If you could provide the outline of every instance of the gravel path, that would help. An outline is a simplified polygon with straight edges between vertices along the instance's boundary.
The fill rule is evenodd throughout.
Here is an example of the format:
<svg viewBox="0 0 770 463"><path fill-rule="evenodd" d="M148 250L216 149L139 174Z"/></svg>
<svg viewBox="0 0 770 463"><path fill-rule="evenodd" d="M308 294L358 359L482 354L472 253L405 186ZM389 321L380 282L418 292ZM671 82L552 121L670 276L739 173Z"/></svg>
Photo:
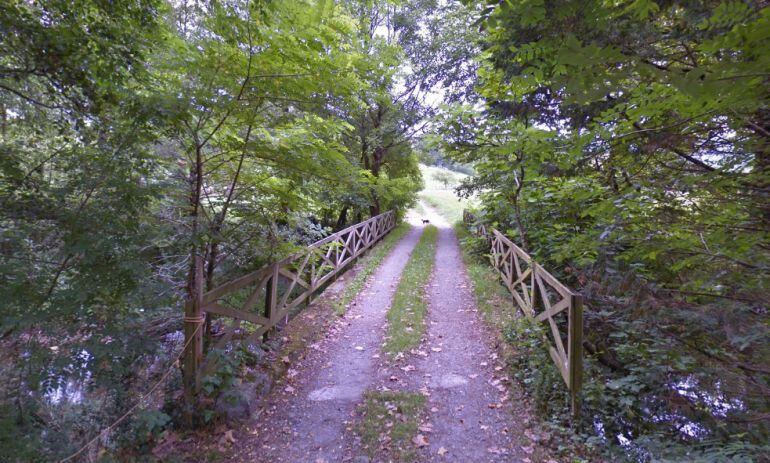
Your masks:
<svg viewBox="0 0 770 463"><path fill-rule="evenodd" d="M431 411L428 418L434 430L427 436L430 444L426 461L473 462L521 461L529 456L528 447L522 445L522 423L514 423L510 400L509 383L504 366L490 345L493 338L486 330L475 307L475 301L462 259L458 241L454 232L442 219L431 213L431 220L439 226L435 268L428 292L429 304L426 335L423 348L430 355L417 357L415 373L422 377L422 386L429 390L428 406Z"/></svg>
<svg viewBox="0 0 770 463"><path fill-rule="evenodd" d="M408 216L413 227L385 260L343 318L331 327L323 340L310 346L298 362L289 366L287 378L267 400L265 412L251 423L253 438L239 442L240 450L233 454L235 461L312 463L388 461L386 456L367 457L353 431L356 409L366 390L403 390L427 395L427 414L420 428L427 445L419 448L418 462L552 462L525 437L530 419L519 392L509 381L505 366L493 349L494 336L489 333L476 310L474 298L454 231L435 211L423 203L424 216ZM422 218L439 227L435 267L427 292L429 300L425 334L419 347L392 360L380 353L388 309L400 276L422 232Z"/></svg>
<svg viewBox="0 0 770 463"><path fill-rule="evenodd" d="M278 391L271 396L263 414L256 419L254 424L256 437L234 454L236 461L277 462L340 462L351 439L350 422L355 406L376 377L376 360L379 356L386 314L401 273L422 232L422 227L414 226L395 247L374 274L370 286L362 291L354 301L344 317L332 327L324 340L310 346L302 362L291 366L288 373L288 382L277 386Z"/></svg>

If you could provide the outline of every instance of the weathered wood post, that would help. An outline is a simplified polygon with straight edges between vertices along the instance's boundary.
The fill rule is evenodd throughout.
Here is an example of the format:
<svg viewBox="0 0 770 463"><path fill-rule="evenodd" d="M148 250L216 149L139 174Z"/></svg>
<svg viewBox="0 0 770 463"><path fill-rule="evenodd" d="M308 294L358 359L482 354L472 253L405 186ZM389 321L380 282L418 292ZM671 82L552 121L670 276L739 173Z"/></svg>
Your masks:
<svg viewBox="0 0 770 463"><path fill-rule="evenodd" d="M186 402L189 425L192 425L192 413L197 404L196 402L199 389L199 372L203 354L203 334L202 325L206 321L202 311L204 282L203 273L203 257L196 254L194 264L193 284L191 298L186 302L184 319L185 349L183 360L183 381L184 397Z"/></svg>
<svg viewBox="0 0 770 463"><path fill-rule="evenodd" d="M573 293L571 297L568 316L569 370L569 385L571 400L571 404L572 416L575 423L580 419L581 396L583 369L583 301L582 295Z"/></svg>
<svg viewBox="0 0 770 463"><path fill-rule="evenodd" d="M272 322L273 322L276 315L275 311L277 303L277 288L279 273L279 264L274 264L269 278L266 283L265 290L265 295L264 316ZM267 341L269 339L272 328L265 331L263 335L263 341Z"/></svg>

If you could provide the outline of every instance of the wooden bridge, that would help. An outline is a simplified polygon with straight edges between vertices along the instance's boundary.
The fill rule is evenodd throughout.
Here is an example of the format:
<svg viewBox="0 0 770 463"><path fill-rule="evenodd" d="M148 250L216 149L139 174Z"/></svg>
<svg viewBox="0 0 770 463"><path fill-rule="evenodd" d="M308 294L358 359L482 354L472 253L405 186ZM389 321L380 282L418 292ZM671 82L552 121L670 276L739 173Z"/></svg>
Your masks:
<svg viewBox="0 0 770 463"><path fill-rule="evenodd" d="M272 330L281 320L285 320L304 302L308 302L313 294L324 288L326 283L345 269L351 262L376 243L395 227L396 219L394 211L389 211L335 233L279 261L219 286L207 292L203 292L202 262L198 262L194 286L198 291L193 299L185 304L184 328L186 349L184 353L184 392L190 404L200 388L200 378L212 369L213 364L205 364L203 352L203 327L207 316L215 315L227 317L228 321L223 324L222 334L212 348L221 348L235 338L245 338L246 342L255 343Z"/></svg>
<svg viewBox="0 0 770 463"><path fill-rule="evenodd" d="M522 249L494 228L489 228L468 211L463 211L463 221L476 235L486 239L490 247L490 261L500 274L503 283L511 294L515 304L526 316L539 322L547 322L551 336L544 339L547 344L550 355L570 392L573 417L579 414L583 372L582 357L583 329L582 296L563 284L536 262ZM567 329L565 349L565 340L562 334L564 325ZM566 316L566 320L558 320Z"/></svg>
<svg viewBox="0 0 770 463"><path fill-rule="evenodd" d="M203 328L207 316L224 317L217 341L210 348L221 348L234 339L242 339L250 343L260 342L282 320L286 320L316 293L322 291L328 282L394 228L396 221L395 213L390 211L335 233L286 258L221 285L207 292L203 292L202 262L198 262L194 285L199 291L185 306L185 324L184 381L186 399L192 404L200 386L200 378L213 369L213 360L204 360L203 343ZM509 290L517 307L527 316L539 322L547 322L551 336L546 342L551 356L570 392L573 415L577 416L579 409L579 394L582 382L582 333L583 325L581 296L564 285L531 258L528 254L497 230L489 229L472 214L464 210L464 222L477 235L486 238L490 246L490 262L500 273L502 282ZM567 331L566 336L561 335L565 325Z"/></svg>

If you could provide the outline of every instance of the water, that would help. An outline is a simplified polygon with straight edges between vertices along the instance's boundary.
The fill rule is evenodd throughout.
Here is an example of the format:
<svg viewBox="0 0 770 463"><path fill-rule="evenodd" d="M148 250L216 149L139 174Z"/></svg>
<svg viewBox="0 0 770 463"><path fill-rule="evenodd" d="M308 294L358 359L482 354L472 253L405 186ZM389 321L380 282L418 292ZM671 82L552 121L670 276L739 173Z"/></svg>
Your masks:
<svg viewBox="0 0 770 463"><path fill-rule="evenodd" d="M43 396L44 400L51 405L78 404L82 403L86 389L93 376L90 367L93 357L87 350L81 350L73 356L71 361L61 372L54 368L49 368L47 378L41 382L40 387L44 391Z"/></svg>
<svg viewBox="0 0 770 463"><path fill-rule="evenodd" d="M744 411L746 407L742 400L735 398L729 398L721 391L722 387L720 380L714 384L713 391L709 391L702 387L693 376L689 376L684 379L677 382L672 386L680 395L689 399L694 402L703 404L709 407L710 412L713 416L723 418L727 416L729 412Z"/></svg>
<svg viewBox="0 0 770 463"><path fill-rule="evenodd" d="M722 383L718 381L709 386L704 386L693 374L674 381L669 385L670 389L699 409L705 409L715 419L722 419L732 413L746 411L747 406L744 401L738 398L730 397L722 390ZM692 420L684 414L676 410L672 410L668 403L658 397L651 397L645 401L649 405L642 410L648 421L672 430L680 435L682 439L692 441L701 441L711 436L712 432L705 423ZM608 434L607 428L598 416L594 416L593 424L594 433L600 444L605 445L612 444L620 446L629 460L643 462L650 461L654 456L644 445L639 443L632 423L614 423L622 430L613 436Z"/></svg>

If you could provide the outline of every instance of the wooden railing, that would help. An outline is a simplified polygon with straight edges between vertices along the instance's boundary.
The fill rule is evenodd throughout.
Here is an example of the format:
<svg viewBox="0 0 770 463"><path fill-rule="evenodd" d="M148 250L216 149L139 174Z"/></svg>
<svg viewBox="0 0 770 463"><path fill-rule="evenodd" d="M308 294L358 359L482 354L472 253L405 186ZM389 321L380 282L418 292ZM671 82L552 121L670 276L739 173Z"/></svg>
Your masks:
<svg viewBox="0 0 770 463"><path fill-rule="evenodd" d="M205 313L226 317L230 323L225 323L218 332L218 339L213 348L222 347L236 336L241 336L251 343L259 340L302 303L307 300L327 282L394 228L396 221L394 211L389 211L335 233L286 258L221 285L207 292L200 292L185 304L185 336L189 346L184 359L185 383L195 390L201 374L209 370L206 364L202 366L202 342L203 330L199 328L205 319ZM196 275L197 287L201 287L202 275ZM203 269L202 259L198 257L197 269Z"/></svg>
<svg viewBox="0 0 770 463"><path fill-rule="evenodd" d="M582 360L583 325L582 296L563 284L536 262L522 249L498 231L483 224L471 212L463 211L463 222L477 235L486 238L490 246L490 259L493 266L499 271L503 283L512 295L516 304L526 316L539 322L547 322L549 327L548 350L570 392L573 416L578 416L580 406L579 402L583 371ZM565 316L567 320L560 324L567 327L566 340L566 348L558 319Z"/></svg>

